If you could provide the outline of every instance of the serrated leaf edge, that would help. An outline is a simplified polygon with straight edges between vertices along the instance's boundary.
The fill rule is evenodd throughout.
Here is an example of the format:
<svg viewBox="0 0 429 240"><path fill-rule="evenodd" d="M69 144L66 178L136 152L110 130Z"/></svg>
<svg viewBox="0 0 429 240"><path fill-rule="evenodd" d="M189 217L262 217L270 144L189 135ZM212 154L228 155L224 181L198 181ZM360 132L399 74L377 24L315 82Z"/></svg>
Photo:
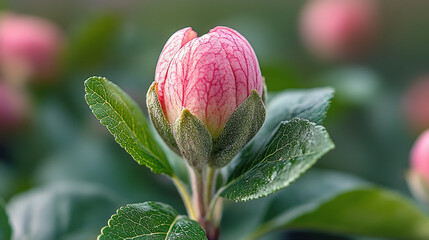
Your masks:
<svg viewBox="0 0 429 240"><path fill-rule="evenodd" d="M115 235L119 238L123 240L130 239L132 239L143 236L157 234L166 234L166 236L163 240L168 240L170 236L171 231L175 225L175 223L179 220L183 218L187 218L187 216L181 215L179 215L179 214L175 209L168 205L163 203L151 202L150 201L146 203L155 203L164 205L167 207L171 208L171 210L175 212L176 217L175 218L170 225L169 230L166 232L160 232L148 234L134 236L134 237L125 239L119 236L112 232L110 233ZM105 233L106 235L105 230L114 226L112 226L113 217L118 216L120 211L125 210L123 209L131 207L136 204L128 204L124 206L123 206L116 210L116 213L112 215L108 221L108 225L102 228L100 232L100 234L97 238L97 240L102 240L101 238ZM191 219L188 220L196 222L195 221Z"/></svg>
<svg viewBox="0 0 429 240"><path fill-rule="evenodd" d="M87 96L93 93L97 95L107 103L120 118L121 120L132 134L135 139L139 139L138 138L135 132L131 130L130 126L127 123L119 113L111 104L111 103L104 98L90 87L89 86L88 81L91 79L103 80L108 81L108 79L101 77L94 76L87 79L84 84L85 86L85 100L89 106L94 116L98 119L100 123L107 128L109 132L113 135L116 142L124 149L131 154L129 149L122 144L118 141L118 137L112 132L111 127L107 127L107 123L106 125L101 122L103 118L98 118L95 114L93 105L90 104L87 99ZM149 155L160 162L163 166L164 169L158 170L152 167L146 163L151 163L148 161L144 161L145 158L139 155L142 160L137 160L135 159L138 163L147 167L154 173L164 173L171 176L171 169L160 159L150 150L145 147L139 141L135 143L137 143L141 148L144 151ZM87 89L91 90L92 93L88 92Z"/></svg>
<svg viewBox="0 0 429 240"><path fill-rule="evenodd" d="M284 125L293 120L296 119L304 120L317 127L327 134L328 138L330 141L330 147L326 149L320 153L320 157L318 158L305 168L299 171L297 175L291 179L288 183L279 187L274 187L272 193L262 194L257 196L253 195L252 197L242 198L228 198L227 195L222 196L223 191L227 189L231 185L237 182L243 178L246 173L258 167L260 164L265 163L265 159L275 153L278 149L274 152L268 155L262 160L257 164L241 175L222 187L219 191L220 196L226 198L235 202L246 202L252 200L258 199L272 194L286 187L287 187L295 181L300 177L317 162L318 159L328 152L335 148L335 145L331 139L327 131L324 127L313 122L311 122L306 119L295 118L288 121L284 121L280 122L279 126L273 132L267 140L268 141L276 132L278 128L282 125ZM303 157L316 154L316 152L312 151L314 152L309 152L305 154L292 156L288 159L292 159L298 157Z"/></svg>
<svg viewBox="0 0 429 240"><path fill-rule="evenodd" d="M107 229L113 227L112 225L113 217L117 216L120 214L119 212L125 209L133 206L135 204L128 204L124 206L122 206L118 209L117 209L115 214L111 215L110 219L108 221L108 225L104 227L101 229L101 233L97 238L97 240L101 240L102 235L107 233L103 232ZM174 222L177 221L177 220L180 215L172 208L170 209L175 212L176 216L175 219L172 223L170 227L168 232L164 234L168 234L166 235L167 237L169 232L170 232ZM119 236L114 233L111 233L119 237L118 238L125 240L125 239ZM143 236L143 235L139 235L131 238L132 239L134 238ZM163 234L165 233L163 232L158 232ZM151 233L150 235L152 235L156 233ZM145 234L145 235L149 235L149 234ZM166 237L165 239L167 239Z"/></svg>

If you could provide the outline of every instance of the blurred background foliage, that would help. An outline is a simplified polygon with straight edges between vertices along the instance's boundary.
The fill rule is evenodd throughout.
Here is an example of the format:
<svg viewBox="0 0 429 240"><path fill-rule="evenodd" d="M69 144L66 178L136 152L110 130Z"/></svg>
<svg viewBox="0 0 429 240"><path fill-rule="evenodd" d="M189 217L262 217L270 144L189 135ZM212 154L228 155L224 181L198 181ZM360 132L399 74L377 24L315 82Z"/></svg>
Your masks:
<svg viewBox="0 0 429 240"><path fill-rule="evenodd" d="M429 109L429 100L414 99L417 93L410 90L418 82L429 81L429 20L429 2L420 0L372 0L376 17L373 23L375 27L370 45L361 51L360 57L328 59L313 51L303 40L301 19L306 5L311 1L268 1L238 0L200 1L194 0L178 1L86 0L64 1L42 0L2 0L0 4L2 14L10 12L40 17L55 24L61 33L62 44L54 73L48 77L27 75L23 77L4 67L0 73L0 83L8 86L4 92L0 91L0 98L14 91L18 92L17 116L12 125L6 121L0 128L0 197L15 210L29 198L58 202L58 189L69 189L68 195L81 199L97 193L86 188L103 189L97 196L106 196L103 216L88 233L72 234L66 239L88 239L95 234L120 204L148 201L163 201L184 212L179 196L167 178L155 175L145 168L139 166L114 142L113 138L93 116L84 100L83 81L93 75L106 77L129 93L145 109L145 94L153 79L157 60L164 44L172 32L190 25L200 36L219 24L236 29L250 41L257 55L270 92L291 88L307 88L331 85L337 91L325 123L337 148L319 161L315 167L350 173L369 181L409 195L404 177L408 168L409 153L413 142L422 130L429 127L429 119L424 117ZM418 87L420 95L429 96L429 88ZM75 204L68 208L83 209L93 205ZM53 189L50 196L40 197L49 187ZM0 118L5 118L10 111L0 111ZM57 236L62 236L61 230L56 232ZM334 239L328 234L325 239Z"/></svg>

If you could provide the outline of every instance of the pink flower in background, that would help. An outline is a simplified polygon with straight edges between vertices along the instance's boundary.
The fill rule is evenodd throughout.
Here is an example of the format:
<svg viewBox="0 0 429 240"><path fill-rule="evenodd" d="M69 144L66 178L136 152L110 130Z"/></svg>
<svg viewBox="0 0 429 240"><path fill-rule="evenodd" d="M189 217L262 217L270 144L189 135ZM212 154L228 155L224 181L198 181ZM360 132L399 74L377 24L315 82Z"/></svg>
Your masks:
<svg viewBox="0 0 429 240"><path fill-rule="evenodd" d="M221 133L227 121L236 108L249 96L254 88L262 97L263 86L261 73L256 55L247 40L235 30L225 27L218 26L206 34L200 37L189 27L178 31L170 37L163 49L156 68L155 80L158 84L158 97L167 120L172 123L177 119L185 108L204 123L212 135L216 138Z"/></svg>
<svg viewBox="0 0 429 240"><path fill-rule="evenodd" d="M419 136L412 149L410 158L411 164L411 169L423 177L429 185L429 129Z"/></svg>
<svg viewBox="0 0 429 240"><path fill-rule="evenodd" d="M37 17L17 14L8 12L0 13L0 66L5 75L13 78L17 76L28 78L51 78L57 71L59 57L64 41L61 31L51 22Z"/></svg>
<svg viewBox="0 0 429 240"><path fill-rule="evenodd" d="M305 7L302 13L300 23L301 34L304 41L310 50L316 55L324 59L333 60L342 60L357 57L363 53L374 38L377 22L374 0L311 0Z"/></svg>

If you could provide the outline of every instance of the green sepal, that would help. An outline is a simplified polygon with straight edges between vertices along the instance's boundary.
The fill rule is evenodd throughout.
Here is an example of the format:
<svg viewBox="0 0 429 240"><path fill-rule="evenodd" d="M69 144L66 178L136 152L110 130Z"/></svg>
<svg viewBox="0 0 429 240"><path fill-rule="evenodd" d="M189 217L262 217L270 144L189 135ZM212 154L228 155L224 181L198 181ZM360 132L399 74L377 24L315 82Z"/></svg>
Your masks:
<svg viewBox="0 0 429 240"><path fill-rule="evenodd" d="M178 147L171 129L171 124L167 120L162 109L158 96L156 89L158 82L153 82L149 89L147 93L146 100L148 110L151 121L158 133L167 145L176 153L180 154Z"/></svg>
<svg viewBox="0 0 429 240"><path fill-rule="evenodd" d="M210 165L213 167L219 168L227 165L238 152L241 149L252 139L263 125L265 118L265 107L262 98L256 90L253 90L251 94L232 114L225 126L219 138L215 140L212 154L210 160Z"/></svg>
<svg viewBox="0 0 429 240"><path fill-rule="evenodd" d="M187 161L189 165L195 168L200 169L208 164L209 159L212 148L212 137L210 133L206 127L201 120L197 118L188 110L184 109L182 113L178 119L174 122L173 127L173 133L178 147L182 155Z"/></svg>

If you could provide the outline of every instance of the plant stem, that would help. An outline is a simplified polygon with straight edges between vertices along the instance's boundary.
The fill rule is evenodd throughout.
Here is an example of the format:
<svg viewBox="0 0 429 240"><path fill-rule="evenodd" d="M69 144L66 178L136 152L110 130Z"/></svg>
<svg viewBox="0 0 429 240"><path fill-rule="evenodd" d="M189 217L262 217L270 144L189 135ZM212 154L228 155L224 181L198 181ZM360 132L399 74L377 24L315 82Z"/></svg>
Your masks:
<svg viewBox="0 0 429 240"><path fill-rule="evenodd" d="M212 196L213 187L214 183L213 178L214 180L216 170L214 169L208 168L206 172L204 172L200 169L189 167L189 170L191 179L193 195L193 204L195 211L196 215L196 219L201 226L206 232L208 240L217 240L219 236L218 224L212 221L208 217L208 206Z"/></svg>
<svg viewBox="0 0 429 240"><path fill-rule="evenodd" d="M193 207L192 202L190 195L188 191L181 180L179 180L177 176L173 176L172 178L173 182L178 190L178 191L181 196L186 208L188 214L191 219L196 220L197 220L195 211Z"/></svg>
<svg viewBox="0 0 429 240"><path fill-rule="evenodd" d="M209 206L211 199L213 195L215 185L216 173L216 169L208 166L206 174L205 191L205 196L204 200L205 208L207 209Z"/></svg>
<svg viewBox="0 0 429 240"><path fill-rule="evenodd" d="M203 179L202 170L190 167L189 169L190 171L193 195L193 204L195 208L196 216L197 221L205 228L205 220L206 208L204 202L204 186Z"/></svg>

